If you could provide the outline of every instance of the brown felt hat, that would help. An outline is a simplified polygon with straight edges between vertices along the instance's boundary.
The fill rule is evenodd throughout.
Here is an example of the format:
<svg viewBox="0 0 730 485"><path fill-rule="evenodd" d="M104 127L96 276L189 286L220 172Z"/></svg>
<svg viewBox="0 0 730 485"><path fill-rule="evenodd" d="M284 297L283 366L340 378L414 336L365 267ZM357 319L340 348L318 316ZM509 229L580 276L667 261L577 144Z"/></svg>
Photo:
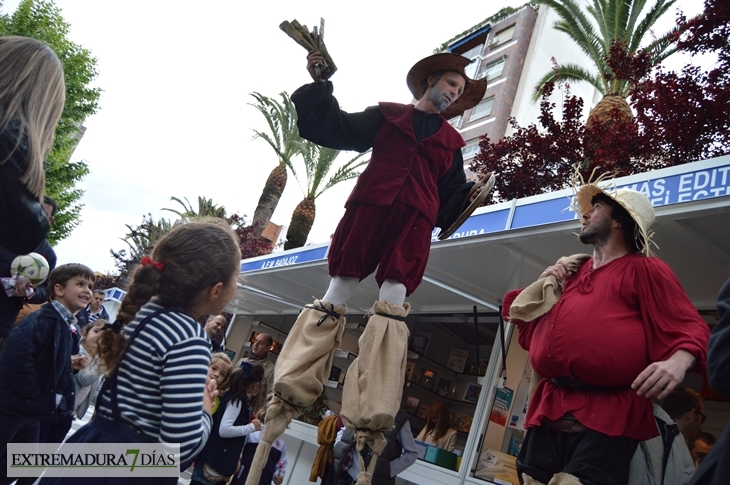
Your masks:
<svg viewBox="0 0 730 485"><path fill-rule="evenodd" d="M471 79L465 74L465 67L470 64L471 60L461 55L450 53L439 53L427 57L417 62L410 70L407 75L407 84L415 99L420 100L424 95L427 85L427 79L429 75L443 71L452 71L461 74L466 82L464 91L458 99L445 110L441 112L441 116L447 119L460 115L466 110L472 108L481 101L486 91L487 85L486 79L477 80Z"/></svg>

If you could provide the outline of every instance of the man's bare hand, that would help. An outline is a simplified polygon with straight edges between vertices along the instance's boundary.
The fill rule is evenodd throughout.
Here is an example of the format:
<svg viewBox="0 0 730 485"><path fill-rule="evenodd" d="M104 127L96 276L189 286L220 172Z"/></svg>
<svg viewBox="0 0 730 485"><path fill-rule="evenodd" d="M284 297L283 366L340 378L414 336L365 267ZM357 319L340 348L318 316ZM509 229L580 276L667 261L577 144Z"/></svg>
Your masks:
<svg viewBox="0 0 730 485"><path fill-rule="evenodd" d="M273 478L274 485L281 485L283 481L283 475L279 474Z"/></svg>
<svg viewBox="0 0 730 485"><path fill-rule="evenodd" d="M475 200L482 188L487 182L491 176L492 176L493 172L488 172L481 175L478 180L471 189L469 196L469 202L470 204Z"/></svg>
<svg viewBox="0 0 730 485"><path fill-rule="evenodd" d="M555 277L558 282L562 285L568 277L572 275L572 273L566 264L560 261L559 261L554 265L549 267L542 273L538 279L542 279L551 276Z"/></svg>
<svg viewBox="0 0 730 485"><path fill-rule="evenodd" d="M631 385L632 389L636 389L639 396L644 396L651 399L655 398L662 399L668 395L684 378L686 371L694 365L696 358L687 351L679 350L665 361L657 362L651 364L643 371L639 375Z"/></svg>
<svg viewBox="0 0 730 485"><path fill-rule="evenodd" d="M307 70L314 81L319 83L327 81L323 78L317 77L315 66L324 62L324 59L321 53L316 51L312 51L307 56Z"/></svg>

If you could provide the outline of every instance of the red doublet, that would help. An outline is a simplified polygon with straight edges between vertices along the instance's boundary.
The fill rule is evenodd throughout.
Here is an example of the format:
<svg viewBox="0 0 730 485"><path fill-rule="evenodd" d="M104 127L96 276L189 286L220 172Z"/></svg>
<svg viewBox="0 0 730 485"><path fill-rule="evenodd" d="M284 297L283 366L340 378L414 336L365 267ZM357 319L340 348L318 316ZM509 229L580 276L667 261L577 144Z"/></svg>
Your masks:
<svg viewBox="0 0 730 485"><path fill-rule="evenodd" d="M434 226L439 208L439 200L437 183L448 172L453 160L453 151L465 146L462 136L447 122L443 121L438 131L433 135L418 142L413 130L413 114L414 106L382 102L378 104L386 122L374 139L371 159L366 168L358 178L356 185L346 203L346 208L352 203L364 203L379 206L390 206L396 200L419 210Z"/></svg>
<svg viewBox="0 0 730 485"><path fill-rule="evenodd" d="M539 426L543 418L555 420L570 412L586 427L607 435L646 440L658 434L654 420L651 400L638 395L630 386L639 374L651 363L666 360L678 350L686 350L698 359L694 370L704 373L709 329L686 295L674 274L662 260L629 254L593 270L592 258L583 264L577 274L568 278L561 298L547 314L531 322L512 321L519 326L519 344L530 352L530 362L536 373L545 378L538 386L530 403L526 418L526 427ZM607 392L593 392L570 390L554 385L549 379L565 376L593 385L626 388ZM510 306L521 290L513 290L504 297L503 314L508 316Z"/></svg>
<svg viewBox="0 0 730 485"><path fill-rule="evenodd" d="M329 275L365 278L378 267L376 278L379 285L386 279L394 279L405 285L409 296L422 281L428 257L431 235L439 208L438 182L449 170L453 161L454 151L465 145L461 136L444 119L437 133L418 142L413 130L413 106L393 103L380 103L380 109L386 121L374 139L371 161L360 176L346 204L347 212L336 229L329 251Z"/></svg>

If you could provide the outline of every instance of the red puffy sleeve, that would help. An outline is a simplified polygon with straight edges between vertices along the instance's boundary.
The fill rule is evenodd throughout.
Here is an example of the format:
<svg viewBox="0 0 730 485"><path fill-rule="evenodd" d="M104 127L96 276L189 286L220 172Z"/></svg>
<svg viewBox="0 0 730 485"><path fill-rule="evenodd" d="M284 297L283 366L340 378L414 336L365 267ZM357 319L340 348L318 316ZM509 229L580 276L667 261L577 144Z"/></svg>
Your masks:
<svg viewBox="0 0 730 485"><path fill-rule="evenodd" d="M708 326L690 301L678 280L667 264L658 258L653 258L642 258L642 264L636 266L636 275L640 309L646 335L650 360L654 362L666 360L679 350L684 350L692 354L696 359L696 363L692 371L705 375L708 342L710 330Z"/></svg>
<svg viewBox="0 0 730 485"><path fill-rule="evenodd" d="M521 347L526 350L530 351L530 344L535 327L540 318L531 322L525 322L522 320L510 318L510 311L512 303L523 290L524 289L515 289L505 294L502 304L502 318L518 326L518 341Z"/></svg>

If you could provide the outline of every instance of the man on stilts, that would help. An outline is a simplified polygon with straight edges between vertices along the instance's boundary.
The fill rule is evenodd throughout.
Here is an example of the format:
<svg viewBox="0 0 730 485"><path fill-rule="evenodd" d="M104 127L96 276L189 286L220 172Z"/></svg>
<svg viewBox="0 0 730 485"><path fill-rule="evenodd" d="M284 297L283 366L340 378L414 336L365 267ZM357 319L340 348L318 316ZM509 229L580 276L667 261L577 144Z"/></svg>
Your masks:
<svg viewBox="0 0 730 485"><path fill-rule="evenodd" d="M465 143L460 134L446 121L479 103L486 90L486 80L471 80L463 71L471 60L452 53L435 54L416 63L408 73L407 84L417 102L414 106L383 102L362 112L350 114L340 110L331 82L319 77L316 68L323 60L320 52L309 52L307 69L315 82L299 88L291 97L296 106L300 136L315 143L340 150L373 151L369 164L360 176L346 204L346 211L336 230L330 248L328 262L332 279L324 297L306 306L299 316L277 361L274 376L274 399L268 409L264 433L247 484L258 483L257 461L265 460L265 443L272 443L284 430L289 422L320 395L331 366L334 351L339 346L345 323L346 303L360 281L375 271L380 293L359 343L359 356L350 366L345 380L341 417L347 428L354 430L361 463L357 484L369 484L377 459L385 444L383 432L391 429L400 404L405 373L409 332L405 322L410 306L405 300L421 283L426 266L434 227L448 228L477 197L484 195L486 183L493 182L492 174L483 175L476 183L466 181L461 150Z"/></svg>

